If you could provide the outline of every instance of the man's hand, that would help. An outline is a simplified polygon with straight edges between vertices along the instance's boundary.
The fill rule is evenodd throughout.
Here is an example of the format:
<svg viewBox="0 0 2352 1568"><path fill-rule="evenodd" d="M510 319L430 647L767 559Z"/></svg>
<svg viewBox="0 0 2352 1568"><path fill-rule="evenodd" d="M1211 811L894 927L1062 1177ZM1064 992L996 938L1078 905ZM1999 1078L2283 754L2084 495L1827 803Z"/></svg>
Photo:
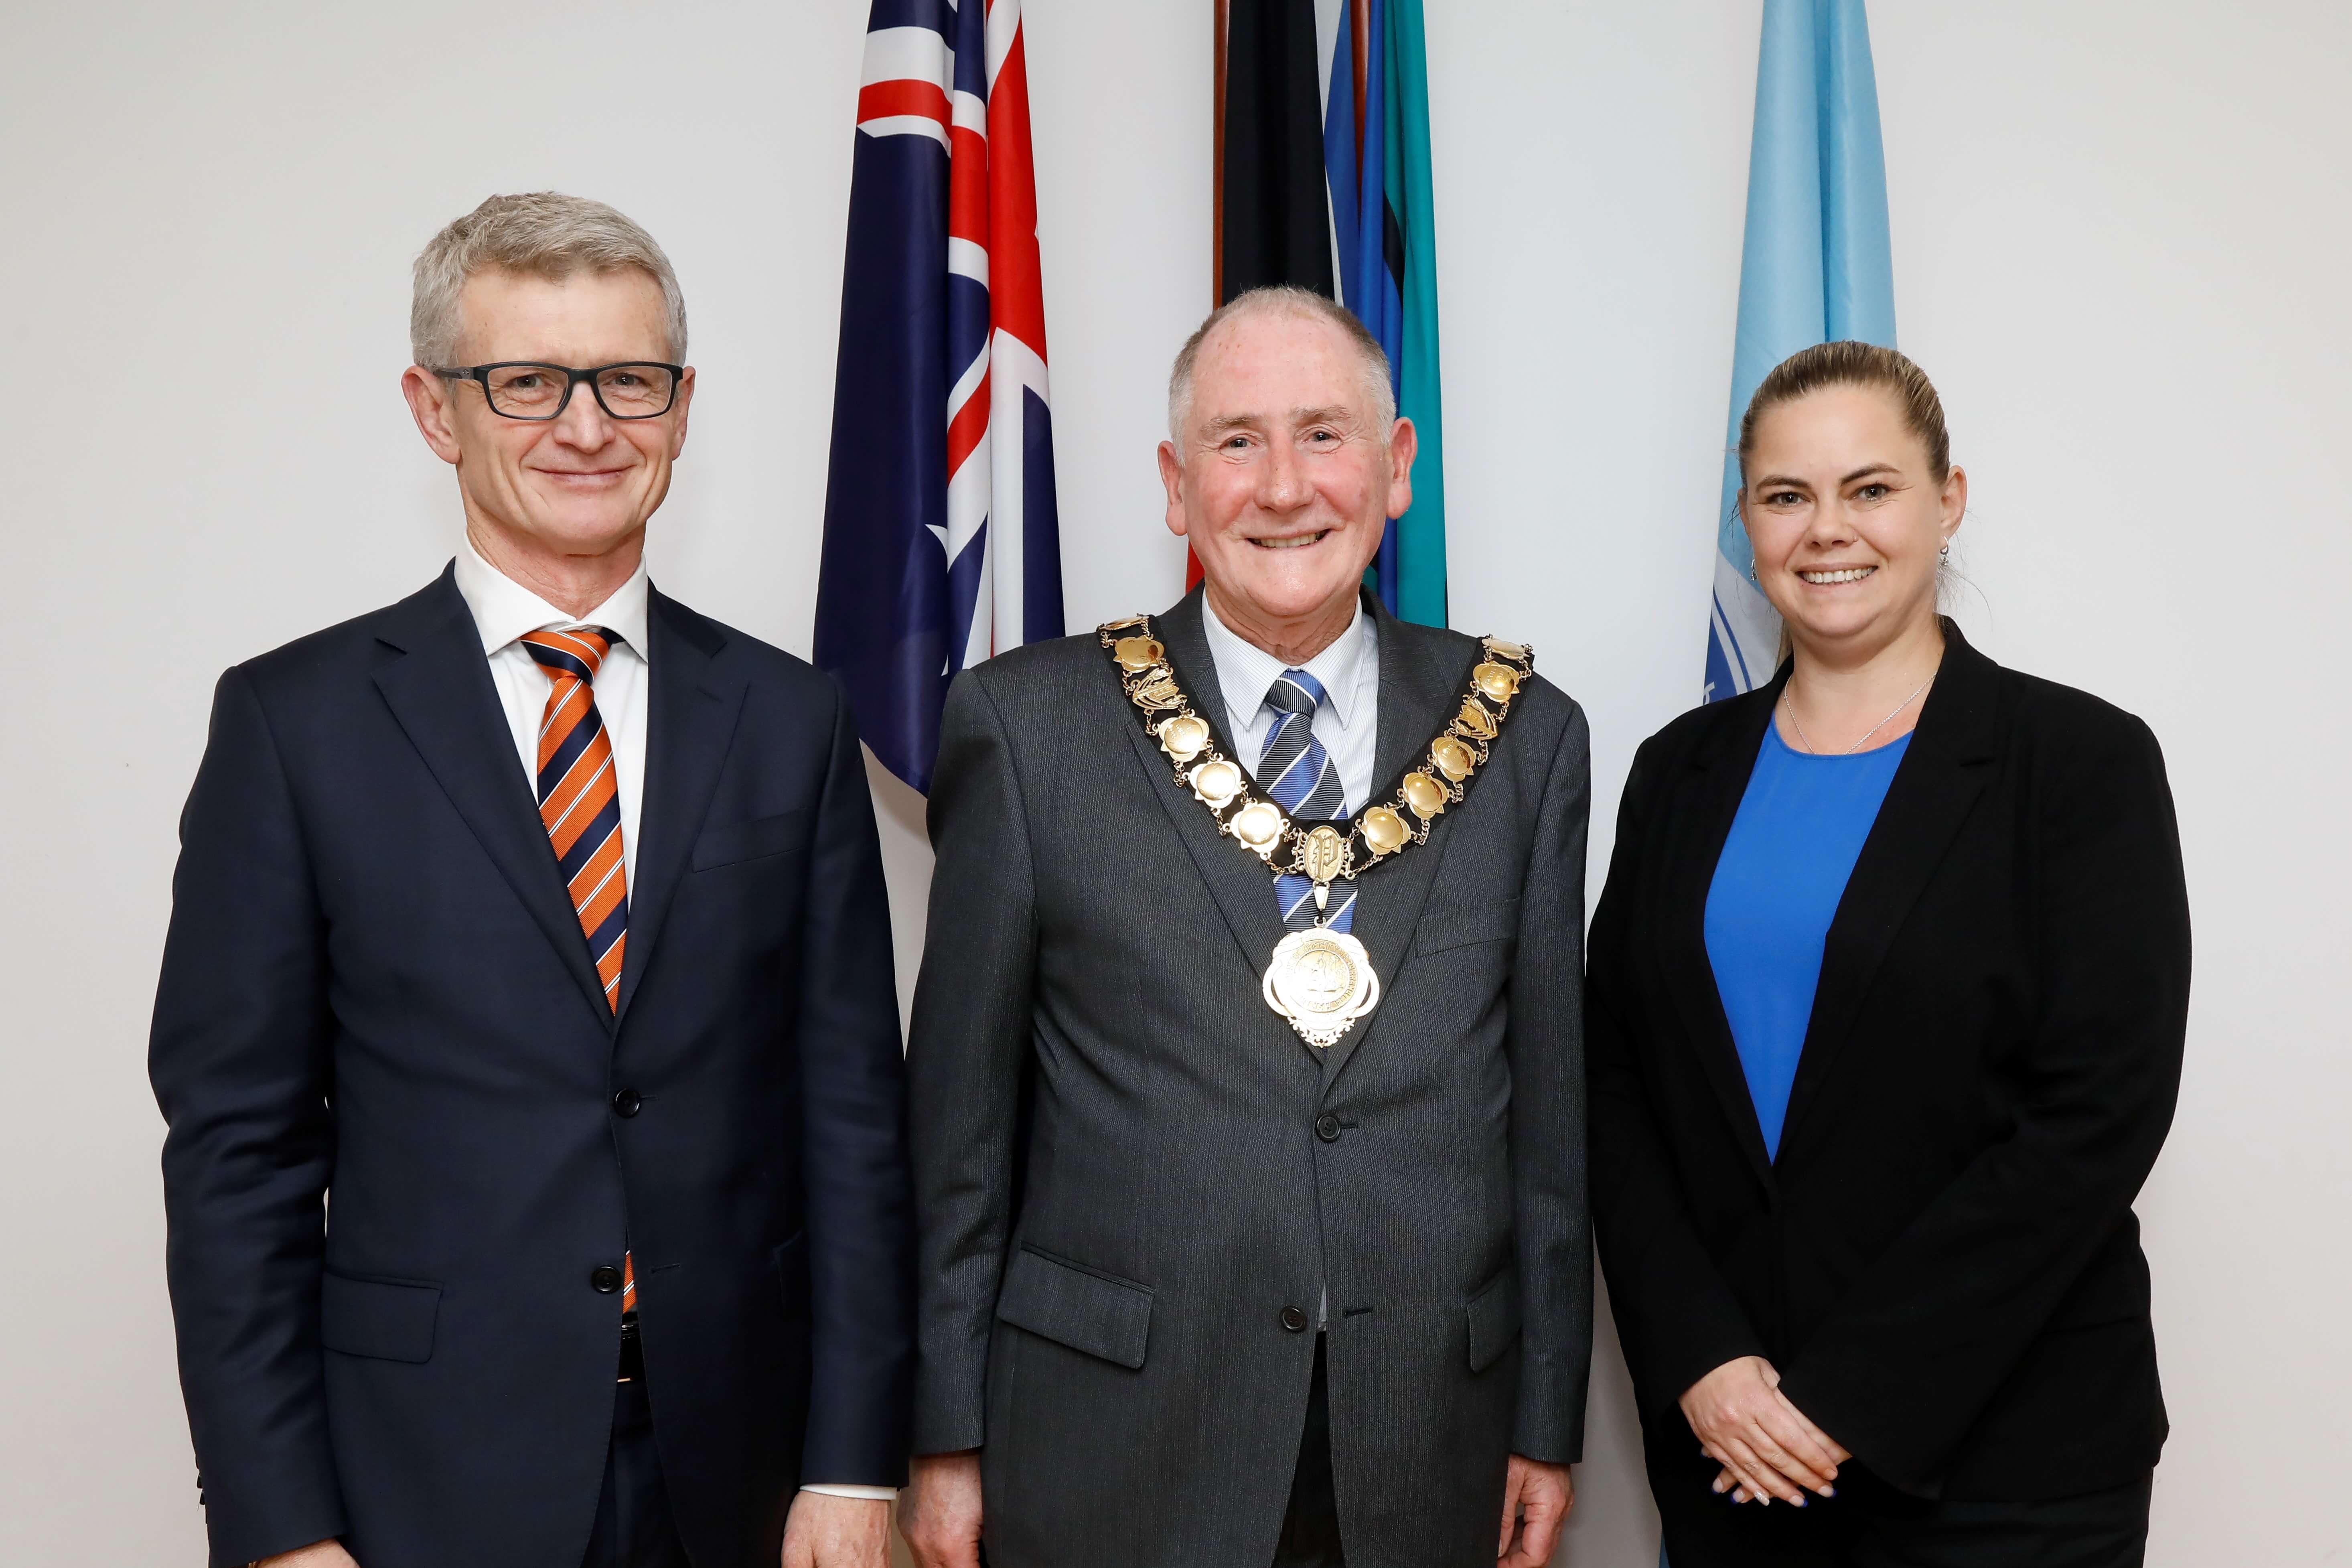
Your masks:
<svg viewBox="0 0 2352 1568"><path fill-rule="evenodd" d="M898 1523L919 1568L978 1568L983 1514L982 1490L979 1450L915 1457L912 1462L909 1484L900 1494Z"/></svg>
<svg viewBox="0 0 2352 1568"><path fill-rule="evenodd" d="M289 1552L260 1559L253 1568L359 1568L355 1562L337 1541L331 1539L313 1543Z"/></svg>
<svg viewBox="0 0 2352 1568"><path fill-rule="evenodd" d="M1802 1508L1808 1492L1832 1498L1837 1468L1852 1456L1808 1419L1779 1391L1780 1374L1764 1358L1750 1356L1726 1363L1697 1382L1681 1396L1680 1405L1706 1455L1724 1467L1713 1488L1718 1493L1732 1489L1738 1501L1759 1499L1768 1505L1774 1498Z"/></svg>
<svg viewBox="0 0 2352 1568"><path fill-rule="evenodd" d="M1545 1568L1558 1544L1559 1533L1574 1504L1572 1481L1569 1467L1541 1463L1516 1454L1509 1456L1497 1552L1499 1568Z"/></svg>
<svg viewBox="0 0 2352 1568"><path fill-rule="evenodd" d="M845 1497L803 1490L796 1495L789 1511L781 1555L782 1568L887 1568L889 1553L888 1530L890 1505L887 1500Z"/></svg>

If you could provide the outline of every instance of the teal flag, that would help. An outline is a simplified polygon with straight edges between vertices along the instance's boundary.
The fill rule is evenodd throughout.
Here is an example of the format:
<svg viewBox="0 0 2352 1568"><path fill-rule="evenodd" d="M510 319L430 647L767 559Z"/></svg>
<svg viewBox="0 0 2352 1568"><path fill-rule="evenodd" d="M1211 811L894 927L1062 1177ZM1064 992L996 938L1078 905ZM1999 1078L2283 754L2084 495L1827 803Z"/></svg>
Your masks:
<svg viewBox="0 0 2352 1568"><path fill-rule="evenodd" d="M1324 123L1325 163L1333 213L1341 301L1378 337L1389 357L1399 412L1414 423L1418 438L1412 507L1389 525L1368 580L1392 611L1406 621L1447 624L1443 428L1433 205L1422 0L1344 0L1332 58Z"/></svg>
<svg viewBox="0 0 2352 1568"><path fill-rule="evenodd" d="M1895 347L1895 310L1884 162L1864 0L1764 0L1733 377L1703 696L1711 702L1769 682L1777 668L1780 622L1751 577L1754 552L1737 512L1738 427L1748 402L1764 376L1790 354L1821 342L1853 339Z"/></svg>

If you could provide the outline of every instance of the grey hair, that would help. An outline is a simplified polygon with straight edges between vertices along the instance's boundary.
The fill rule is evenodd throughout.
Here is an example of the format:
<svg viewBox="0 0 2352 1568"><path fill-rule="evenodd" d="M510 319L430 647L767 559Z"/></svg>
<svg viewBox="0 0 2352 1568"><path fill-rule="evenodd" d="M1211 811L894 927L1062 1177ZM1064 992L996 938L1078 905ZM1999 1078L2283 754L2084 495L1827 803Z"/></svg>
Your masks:
<svg viewBox="0 0 2352 1568"><path fill-rule="evenodd" d="M677 363L686 359L688 342L685 303L672 265L659 246L645 229L606 204L554 192L493 195L442 229L415 259L411 324L412 352L416 364L435 369L454 366L462 331L460 299L466 281L478 271L493 268L559 281L583 268L600 275L626 268L639 268L659 284L665 299L669 353Z"/></svg>
<svg viewBox="0 0 2352 1568"><path fill-rule="evenodd" d="M1382 447L1387 446L1397 414L1389 361L1380 342L1353 313L1326 296L1298 286L1265 286L1244 291L1213 310L1189 337L1174 360L1169 383L1168 409L1171 437L1181 450L1191 414L1197 359L1206 340L1216 329L1234 318L1272 316L1323 321L1339 330L1360 356L1364 391Z"/></svg>

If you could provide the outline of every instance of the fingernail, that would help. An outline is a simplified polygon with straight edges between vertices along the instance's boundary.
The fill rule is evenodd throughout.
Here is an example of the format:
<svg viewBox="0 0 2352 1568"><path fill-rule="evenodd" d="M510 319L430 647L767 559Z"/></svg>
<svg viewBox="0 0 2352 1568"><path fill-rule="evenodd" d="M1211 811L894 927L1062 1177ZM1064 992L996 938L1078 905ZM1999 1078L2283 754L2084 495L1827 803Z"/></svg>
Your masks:
<svg viewBox="0 0 2352 1568"><path fill-rule="evenodd" d="M1808 1505L1806 1499L1801 1496L1794 1502L1794 1506L1802 1509Z"/></svg>
<svg viewBox="0 0 2352 1568"><path fill-rule="evenodd" d="M1836 1494L1834 1487L1831 1485L1825 1485L1819 1489L1819 1496L1829 1499L1833 1499Z"/></svg>

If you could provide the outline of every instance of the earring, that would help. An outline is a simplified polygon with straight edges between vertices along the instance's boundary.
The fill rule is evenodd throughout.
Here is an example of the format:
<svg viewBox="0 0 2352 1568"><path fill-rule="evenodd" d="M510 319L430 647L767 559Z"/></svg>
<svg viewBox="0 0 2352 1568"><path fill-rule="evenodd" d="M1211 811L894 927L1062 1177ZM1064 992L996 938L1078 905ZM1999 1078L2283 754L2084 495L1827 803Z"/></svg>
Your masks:
<svg viewBox="0 0 2352 1568"><path fill-rule="evenodd" d="M1942 558L1948 559L1951 547L1948 539L1940 547L1939 554Z"/></svg>
<svg viewBox="0 0 2352 1568"><path fill-rule="evenodd" d="M1760 587L1754 561L1752 557L1748 574L1752 584Z"/></svg>

